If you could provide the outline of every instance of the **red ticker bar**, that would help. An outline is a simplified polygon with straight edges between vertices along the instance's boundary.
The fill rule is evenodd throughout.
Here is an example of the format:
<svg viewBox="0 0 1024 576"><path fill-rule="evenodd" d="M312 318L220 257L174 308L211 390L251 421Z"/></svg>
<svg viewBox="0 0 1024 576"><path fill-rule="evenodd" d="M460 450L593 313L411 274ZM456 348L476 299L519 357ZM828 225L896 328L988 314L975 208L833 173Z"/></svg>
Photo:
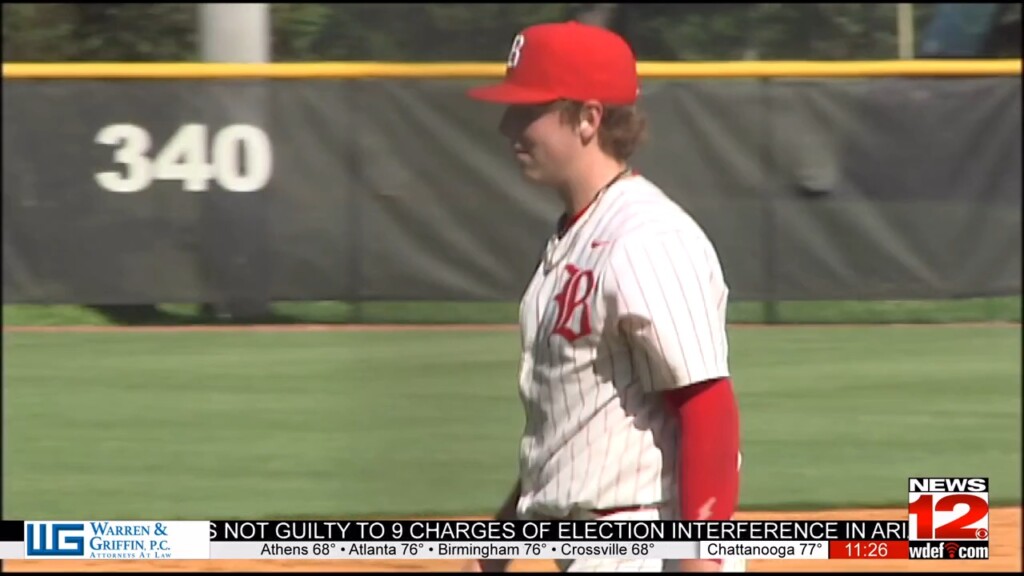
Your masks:
<svg viewBox="0 0 1024 576"><path fill-rule="evenodd" d="M909 553L909 545L907 541L829 541L829 559L908 559Z"/></svg>

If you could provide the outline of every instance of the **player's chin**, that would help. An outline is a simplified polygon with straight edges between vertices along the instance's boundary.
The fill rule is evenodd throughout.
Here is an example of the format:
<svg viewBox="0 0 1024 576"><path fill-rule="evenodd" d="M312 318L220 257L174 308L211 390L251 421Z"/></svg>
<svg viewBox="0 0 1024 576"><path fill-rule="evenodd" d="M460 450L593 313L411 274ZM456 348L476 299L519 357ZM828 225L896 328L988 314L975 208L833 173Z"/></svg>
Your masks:
<svg viewBox="0 0 1024 576"><path fill-rule="evenodd" d="M520 163L519 166L522 177L527 181L534 184L543 185L547 184L547 179L542 171L538 169L535 165Z"/></svg>
<svg viewBox="0 0 1024 576"><path fill-rule="evenodd" d="M518 165L522 177L530 183L542 186L552 186L555 181L550 170L546 170L544 164L535 162L531 159L527 160L519 160Z"/></svg>

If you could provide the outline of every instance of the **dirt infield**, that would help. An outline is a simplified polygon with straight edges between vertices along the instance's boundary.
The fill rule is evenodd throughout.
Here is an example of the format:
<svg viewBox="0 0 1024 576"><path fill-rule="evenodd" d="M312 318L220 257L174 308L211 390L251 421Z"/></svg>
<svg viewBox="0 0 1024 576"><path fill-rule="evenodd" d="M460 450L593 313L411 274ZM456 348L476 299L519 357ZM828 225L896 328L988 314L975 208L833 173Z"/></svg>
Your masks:
<svg viewBox="0 0 1024 576"><path fill-rule="evenodd" d="M51 571L92 572L106 571L121 572L151 571L178 572L220 572L229 571L252 572L397 572L425 572L459 570L464 560L440 560L418 561L413 560L383 561L378 560L312 561L215 560L206 561L4 561L4 572L38 572ZM841 560L826 561L760 560L750 561L748 567L750 572L830 572L929 571L957 572L970 571L995 572L1021 572L1021 508L1003 508L992 510L990 517L990 561L974 561ZM906 510L880 510L840 510L819 512L756 513L740 514L740 519L786 519L889 520L906 518ZM538 571L545 572L555 571L554 563L546 561L515 561L510 568L514 572Z"/></svg>
<svg viewBox="0 0 1024 576"><path fill-rule="evenodd" d="M108 333L115 332L138 333L191 332L267 332L271 333L318 332L439 332L462 331L518 331L518 325L512 324L256 324L254 325L168 325L146 326L105 326L83 325L57 326L5 326L2 331L12 333Z"/></svg>
<svg viewBox="0 0 1024 576"><path fill-rule="evenodd" d="M267 324L119 326L76 325L54 326L3 326L4 333L119 333L216 332L253 332L284 333L307 332L475 332L504 332L519 331L519 326L514 324ZM883 324L849 324L837 323L803 324L798 323L766 324L731 323L729 327L735 329L745 329L830 328L859 328L874 327L897 328L993 328L1022 327L1019 322L998 322Z"/></svg>

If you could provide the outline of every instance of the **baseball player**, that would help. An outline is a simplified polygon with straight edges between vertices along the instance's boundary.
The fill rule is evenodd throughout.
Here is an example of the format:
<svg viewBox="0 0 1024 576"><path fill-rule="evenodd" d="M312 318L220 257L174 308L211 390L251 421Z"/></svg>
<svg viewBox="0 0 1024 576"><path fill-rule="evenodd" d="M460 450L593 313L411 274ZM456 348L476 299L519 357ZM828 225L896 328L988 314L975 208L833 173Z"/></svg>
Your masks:
<svg viewBox="0 0 1024 576"><path fill-rule="evenodd" d="M566 206L519 307L522 343L519 389L527 420L520 447L520 477L497 519L727 520L735 516L739 487L739 416L729 372L726 326L727 285L714 247L697 223L648 179L632 170L628 162L644 133L645 123L636 106L639 87L635 57L623 38L602 28L572 22L534 25L514 38L502 84L470 90L471 98L506 105L500 126L526 179L555 191ZM709 560L577 559L558 563L563 571L741 571L744 564ZM503 571L508 561L491 559L470 563L468 570Z"/></svg>

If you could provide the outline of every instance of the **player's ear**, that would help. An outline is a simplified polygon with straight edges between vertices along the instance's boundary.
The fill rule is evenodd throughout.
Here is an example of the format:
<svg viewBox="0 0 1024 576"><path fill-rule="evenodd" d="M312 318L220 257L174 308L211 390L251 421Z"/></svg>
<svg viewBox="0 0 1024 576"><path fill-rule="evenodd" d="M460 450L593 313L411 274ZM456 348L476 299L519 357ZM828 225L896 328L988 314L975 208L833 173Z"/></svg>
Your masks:
<svg viewBox="0 0 1024 576"><path fill-rule="evenodd" d="M601 122L603 115L603 107L601 103L589 99L581 104L578 122L578 128L581 140L586 144L596 138Z"/></svg>

